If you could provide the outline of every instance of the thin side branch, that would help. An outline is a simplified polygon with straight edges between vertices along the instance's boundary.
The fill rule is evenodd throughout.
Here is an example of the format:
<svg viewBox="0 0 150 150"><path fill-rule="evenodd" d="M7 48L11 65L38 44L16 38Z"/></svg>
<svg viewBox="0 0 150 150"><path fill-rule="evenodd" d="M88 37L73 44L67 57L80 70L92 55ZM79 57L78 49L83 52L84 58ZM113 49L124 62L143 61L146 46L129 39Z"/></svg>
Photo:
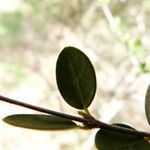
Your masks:
<svg viewBox="0 0 150 150"><path fill-rule="evenodd" d="M85 123L88 121L84 118L79 117L63 113L62 113L55 111L44 108L37 106L32 105L27 103L21 102L7 97L0 95L0 100L6 102L16 105L30 109L44 113L54 115L56 116L65 118L80 122Z"/></svg>

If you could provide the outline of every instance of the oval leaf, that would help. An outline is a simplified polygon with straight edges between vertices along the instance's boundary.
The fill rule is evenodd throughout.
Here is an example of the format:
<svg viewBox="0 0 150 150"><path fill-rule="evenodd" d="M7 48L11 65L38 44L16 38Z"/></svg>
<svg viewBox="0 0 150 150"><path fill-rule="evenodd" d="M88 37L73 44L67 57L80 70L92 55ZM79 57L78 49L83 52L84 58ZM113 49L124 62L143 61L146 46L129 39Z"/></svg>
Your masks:
<svg viewBox="0 0 150 150"><path fill-rule="evenodd" d="M91 103L95 95L96 89L96 77L94 69L90 61L86 55L84 53L77 49L73 47L67 47L63 49L58 58L56 68L56 76L58 88L62 96L67 103L73 107L79 109L83 109L88 107Z"/></svg>
<svg viewBox="0 0 150 150"><path fill-rule="evenodd" d="M150 126L150 84L149 86L146 93L145 104L145 108L146 116L149 124Z"/></svg>
<svg viewBox="0 0 150 150"><path fill-rule="evenodd" d="M150 149L150 145L148 141L145 140L141 137L125 133L115 132L117 131L103 130L103 129L98 131L95 137L95 142L97 149L102 150L148 150ZM135 130L131 127L126 125L120 124L115 124L118 126L127 128Z"/></svg>
<svg viewBox="0 0 150 150"><path fill-rule="evenodd" d="M72 121L68 119L66 119L59 117L50 115L46 115L30 114L15 114L17 115L12 115L8 116L3 119L6 123L16 126L26 128L41 130L58 130L69 129L77 127L77 125Z"/></svg>

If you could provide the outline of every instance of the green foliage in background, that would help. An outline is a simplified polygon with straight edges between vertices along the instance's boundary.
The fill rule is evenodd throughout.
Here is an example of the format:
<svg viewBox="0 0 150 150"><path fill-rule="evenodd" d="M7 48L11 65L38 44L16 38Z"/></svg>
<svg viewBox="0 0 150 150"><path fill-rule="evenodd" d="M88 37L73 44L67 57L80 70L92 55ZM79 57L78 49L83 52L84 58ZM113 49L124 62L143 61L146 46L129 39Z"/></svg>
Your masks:
<svg viewBox="0 0 150 150"><path fill-rule="evenodd" d="M25 65L25 64L24 60L18 59L17 59L13 61L4 61L1 57L0 66L2 74L0 77L0 84L4 87L10 90L11 89L12 89L20 84L22 81L23 80L26 78L26 74L24 69Z"/></svg>
<svg viewBox="0 0 150 150"><path fill-rule="evenodd" d="M22 13L19 11L15 11L17 12L9 13L0 13L0 45L3 46L6 40L10 41L12 43L16 43L20 41L21 41L20 36L21 29L23 21Z"/></svg>

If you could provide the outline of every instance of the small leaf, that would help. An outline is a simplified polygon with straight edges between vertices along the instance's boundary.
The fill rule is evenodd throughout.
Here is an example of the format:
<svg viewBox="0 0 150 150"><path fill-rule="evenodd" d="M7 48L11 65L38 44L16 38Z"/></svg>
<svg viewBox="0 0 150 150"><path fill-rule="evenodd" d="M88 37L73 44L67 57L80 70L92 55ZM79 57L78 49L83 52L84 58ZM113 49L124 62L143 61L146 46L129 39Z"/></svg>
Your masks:
<svg viewBox="0 0 150 150"><path fill-rule="evenodd" d="M125 133L118 132L114 131L106 130L103 129L98 131L95 137L95 142L97 149L102 150L148 150L150 149L150 145L148 141L144 140L144 138L138 136ZM135 130L131 127L126 125L120 124L115 124L118 126L127 128Z"/></svg>
<svg viewBox="0 0 150 150"><path fill-rule="evenodd" d="M146 116L149 124L150 126L150 84L149 86L146 93L145 104L145 108Z"/></svg>
<svg viewBox="0 0 150 150"><path fill-rule="evenodd" d="M16 126L26 128L41 130L58 130L69 129L77 127L77 125L72 121L68 119L66 119L59 117L50 115L46 115L30 114L15 114L17 115L12 115L8 116L3 119L6 123Z"/></svg>
<svg viewBox="0 0 150 150"><path fill-rule="evenodd" d="M58 58L56 68L56 76L58 88L62 96L67 103L73 107L79 109L84 109L88 107L91 103L92 102L95 95L96 89L96 77L94 69L90 61L86 55L81 51L73 47L67 47L63 49Z"/></svg>

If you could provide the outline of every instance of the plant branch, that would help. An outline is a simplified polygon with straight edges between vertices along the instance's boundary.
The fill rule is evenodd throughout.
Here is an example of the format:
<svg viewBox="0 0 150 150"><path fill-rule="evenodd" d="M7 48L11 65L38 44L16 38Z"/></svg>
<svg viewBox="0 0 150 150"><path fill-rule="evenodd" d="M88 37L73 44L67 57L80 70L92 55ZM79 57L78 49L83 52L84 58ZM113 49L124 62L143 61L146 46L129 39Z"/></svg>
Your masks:
<svg viewBox="0 0 150 150"><path fill-rule="evenodd" d="M110 125L102 122L98 120L91 116L83 118L84 117L79 117L63 113L47 109L37 106L32 105L27 103L21 102L7 97L0 95L0 100L6 102L23 107L27 108L44 113L57 116L68 119L83 123L83 124L85 127L94 128L99 128L108 130L115 131L122 133L131 134L131 135L135 135L148 138L149 140L150 136L150 133L141 131L133 130L126 128L121 127L113 125Z"/></svg>
<svg viewBox="0 0 150 150"><path fill-rule="evenodd" d="M114 125L110 125L103 122L96 120L95 119L95 124L96 122L97 121L97 126L98 124L99 128L108 130L115 131L122 133L134 135L141 137L145 137L143 138L148 139L150 138L150 133L136 130L131 129L123 127L121 127Z"/></svg>
<svg viewBox="0 0 150 150"><path fill-rule="evenodd" d="M32 105L27 103L21 102L7 97L0 95L0 100L6 102L16 105L30 109L44 113L54 115L56 116L65 118L80 122L85 123L88 121L84 118L79 117L63 113L51 110L37 106Z"/></svg>

